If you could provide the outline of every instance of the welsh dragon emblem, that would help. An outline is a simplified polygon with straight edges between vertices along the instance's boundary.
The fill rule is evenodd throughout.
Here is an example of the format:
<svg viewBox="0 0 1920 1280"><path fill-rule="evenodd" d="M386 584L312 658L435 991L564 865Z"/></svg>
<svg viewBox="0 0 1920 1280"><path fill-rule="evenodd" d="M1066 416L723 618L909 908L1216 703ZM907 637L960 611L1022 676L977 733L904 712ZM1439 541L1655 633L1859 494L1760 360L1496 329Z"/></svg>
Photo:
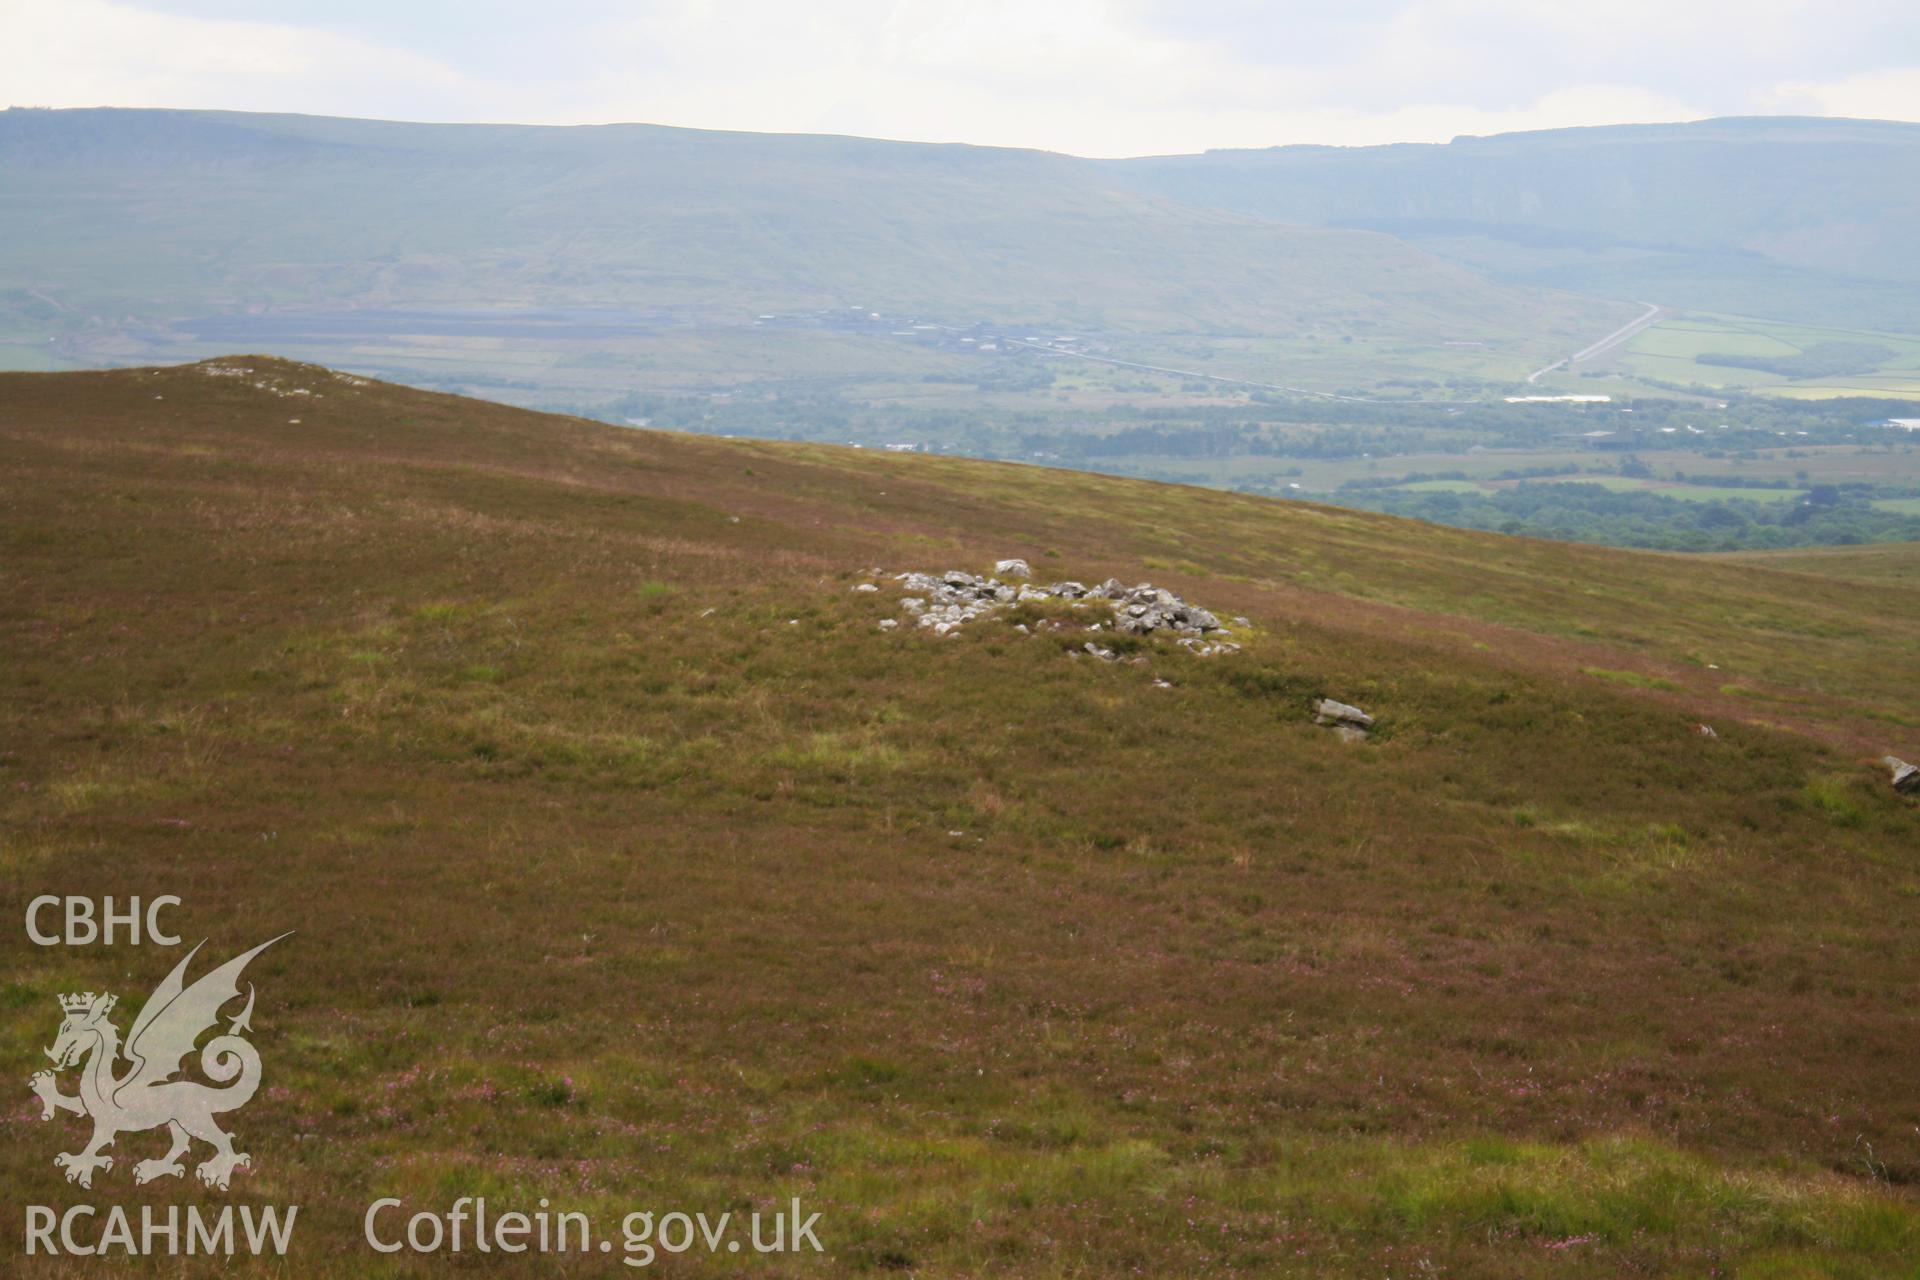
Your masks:
<svg viewBox="0 0 1920 1280"><path fill-rule="evenodd" d="M226 1191L234 1170L252 1161L215 1122L215 1116L241 1108L255 1095L262 1074L259 1053L241 1033L249 1031L255 996L249 983L244 1008L230 1020L227 1033L214 1036L199 1051L200 1070L221 1088L177 1077L202 1034L219 1023L221 1008L240 996L239 977L247 964L283 934L228 961L187 986L183 975L200 946L195 946L159 985L135 1019L123 1047L118 1029L109 1018L118 998L91 992L60 996L63 1019L54 1045L45 1051L56 1066L33 1075L28 1084L42 1102L46 1121L61 1110L92 1119L93 1137L80 1152L58 1154L54 1161L70 1181L89 1188L95 1170L110 1170L115 1160L102 1152L122 1133L166 1127L172 1146L162 1158L137 1161L132 1170L136 1184L185 1174L181 1160L195 1139L213 1146L213 1154L195 1170L204 1184ZM77 1095L61 1094L56 1073L77 1065L80 1069Z"/></svg>

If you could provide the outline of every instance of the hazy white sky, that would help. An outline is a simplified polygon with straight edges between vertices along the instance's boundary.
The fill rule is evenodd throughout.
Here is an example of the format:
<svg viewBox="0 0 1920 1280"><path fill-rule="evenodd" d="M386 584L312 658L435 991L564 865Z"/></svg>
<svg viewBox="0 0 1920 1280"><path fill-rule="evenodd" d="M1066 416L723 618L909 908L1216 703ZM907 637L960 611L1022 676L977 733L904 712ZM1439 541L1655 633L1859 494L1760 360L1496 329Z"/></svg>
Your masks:
<svg viewBox="0 0 1920 1280"><path fill-rule="evenodd" d="M1912 0L1263 0L737 0L0 0L0 101L11 105L216 107L410 119L583 123L619 121L1028 146L1106 156L1310 142L1438 141L1463 133L1739 114L1794 113L1920 120L1920 27Z"/></svg>

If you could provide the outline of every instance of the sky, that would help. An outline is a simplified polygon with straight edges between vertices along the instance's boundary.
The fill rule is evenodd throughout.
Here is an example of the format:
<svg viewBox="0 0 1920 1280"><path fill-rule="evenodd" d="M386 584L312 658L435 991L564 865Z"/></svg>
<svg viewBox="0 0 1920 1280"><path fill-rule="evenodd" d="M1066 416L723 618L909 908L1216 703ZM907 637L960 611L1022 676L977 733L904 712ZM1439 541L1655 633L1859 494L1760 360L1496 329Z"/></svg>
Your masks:
<svg viewBox="0 0 1920 1280"><path fill-rule="evenodd" d="M23 106L148 106L296 112L414 120L557 124L635 122L772 132L812 132L1043 148L1095 157L1303 143L1362 145L1514 130L1756 114L1801 114L1920 120L1920 28L1910 0L1319 0L736 0L0 0L0 103Z"/></svg>

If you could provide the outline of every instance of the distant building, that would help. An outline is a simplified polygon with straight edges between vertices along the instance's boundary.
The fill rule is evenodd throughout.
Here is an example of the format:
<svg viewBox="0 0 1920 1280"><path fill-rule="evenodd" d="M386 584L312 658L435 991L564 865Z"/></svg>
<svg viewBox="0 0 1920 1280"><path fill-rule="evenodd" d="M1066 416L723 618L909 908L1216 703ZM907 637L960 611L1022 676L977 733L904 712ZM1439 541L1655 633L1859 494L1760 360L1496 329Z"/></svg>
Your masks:
<svg viewBox="0 0 1920 1280"><path fill-rule="evenodd" d="M1505 402L1510 404L1531 403L1574 403L1578 404L1601 403L1611 403L1612 396L1607 395L1531 395L1505 397Z"/></svg>
<svg viewBox="0 0 1920 1280"><path fill-rule="evenodd" d="M1920 419L1900 418L1887 419L1887 425L1910 432L1920 431Z"/></svg>

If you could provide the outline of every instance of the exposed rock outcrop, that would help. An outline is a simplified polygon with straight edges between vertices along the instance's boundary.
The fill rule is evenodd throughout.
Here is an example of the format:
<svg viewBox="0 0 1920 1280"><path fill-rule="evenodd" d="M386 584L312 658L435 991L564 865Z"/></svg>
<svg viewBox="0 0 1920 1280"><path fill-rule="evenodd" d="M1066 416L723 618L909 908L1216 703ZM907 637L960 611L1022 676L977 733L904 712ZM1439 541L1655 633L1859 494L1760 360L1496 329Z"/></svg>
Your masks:
<svg viewBox="0 0 1920 1280"><path fill-rule="evenodd" d="M1893 786L1896 791L1905 794L1920 793L1920 766L1916 766L1896 757L1890 755L1883 758L1883 763L1889 767Z"/></svg>

